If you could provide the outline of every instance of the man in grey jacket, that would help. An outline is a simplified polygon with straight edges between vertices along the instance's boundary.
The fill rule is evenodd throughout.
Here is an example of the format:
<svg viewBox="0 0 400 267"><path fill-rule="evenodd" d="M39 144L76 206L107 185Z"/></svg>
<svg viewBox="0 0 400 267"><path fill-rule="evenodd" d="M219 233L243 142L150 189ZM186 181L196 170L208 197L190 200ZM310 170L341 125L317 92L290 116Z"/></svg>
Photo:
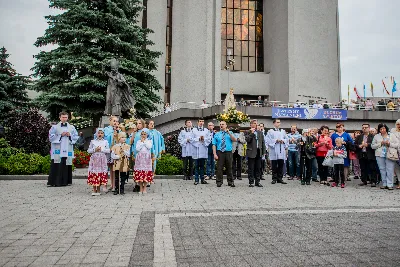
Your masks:
<svg viewBox="0 0 400 267"><path fill-rule="evenodd" d="M232 167L233 171L233 175L234 179L242 180L241 176L242 170L242 159L244 155L244 145L246 142L245 137L243 132L241 132L238 128L232 130L237 140L237 141L232 143L233 162Z"/></svg>
<svg viewBox="0 0 400 267"><path fill-rule="evenodd" d="M254 183L255 181L255 186L260 187L264 187L260 183L261 173L260 175L261 164L261 160L262 156L266 154L266 148L264 138L264 134L260 131L257 130L257 120L252 120L250 123L251 129L245 134L245 139L247 143L247 148L246 153L248 160L248 171L249 187L254 187Z"/></svg>

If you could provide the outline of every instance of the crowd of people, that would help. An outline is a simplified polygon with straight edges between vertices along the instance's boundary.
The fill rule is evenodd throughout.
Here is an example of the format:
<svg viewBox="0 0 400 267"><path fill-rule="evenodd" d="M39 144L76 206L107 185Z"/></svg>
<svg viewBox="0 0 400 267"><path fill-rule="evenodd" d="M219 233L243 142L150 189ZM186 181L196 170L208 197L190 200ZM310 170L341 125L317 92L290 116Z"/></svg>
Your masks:
<svg viewBox="0 0 400 267"><path fill-rule="evenodd" d="M279 119L273 119L274 128L267 131L262 123L252 120L248 131L242 131L237 127L229 127L224 120L220 122L220 131L215 131L211 121L205 129L204 119L199 119L195 128L190 120L185 121L185 127L181 131L178 139L182 149L182 155L184 166L184 180L192 180L194 174L194 184L207 184L207 180L214 179L219 188L223 183L223 173L226 172L228 186L235 187L234 180L242 180L242 161L247 158L248 170L248 181L250 187L262 187L263 174L269 166L272 171L272 184L280 183L287 184L283 179L287 175L289 180L300 180L302 185L310 185L311 181L318 182L322 185L345 188L346 181L350 181L349 171L352 166L354 179L361 179L359 186L365 186L369 184L374 187L381 183L380 189L394 190L394 177L400 178L400 119L396 121L395 127L390 130L386 124L379 124L376 130L366 123L362 125L361 130L350 133L346 132L343 123L337 123L335 131L324 125L319 128L303 129L301 135L295 125L291 126L290 134L281 128ZM215 174L215 164L217 164L217 169Z"/></svg>
<svg viewBox="0 0 400 267"><path fill-rule="evenodd" d="M101 194L101 187L103 187L103 193L108 193L109 189L116 195L125 193L125 185L129 178L129 172L133 168L133 179L135 183L134 191L136 191L140 194L147 194L146 189L153 181L158 160L165 149L164 139L161 133L154 128L154 121L149 121L148 124L143 120L137 120L135 124L131 122L120 124L117 117L111 115L109 127L101 128L97 128L94 138L90 143L88 151L91 155L88 170L88 176L87 183L93 187L92 195L97 196ZM51 168L47 185L50 186L66 186L72 184L72 160L74 156L73 146L82 147L82 143L77 142L80 139L74 126L68 123L68 113L60 112L60 122L52 126L49 133L49 139L51 143ZM107 188L108 180L111 180L111 188Z"/></svg>
<svg viewBox="0 0 400 267"><path fill-rule="evenodd" d="M287 176L289 180L300 180L302 185L310 185L312 181L325 185L345 188L346 181L350 180L349 171L351 166L355 179L361 179L360 186L368 186L375 187L381 183L380 189L394 190L395 176L400 179L400 119L396 121L395 127L390 130L386 124L379 124L376 130L366 123L362 125L361 130L350 133L346 132L343 123L337 123L335 131L326 127L303 129L301 135L298 131L296 125L292 125L289 133L282 129L280 119L273 119L273 128L267 131L262 123L252 119L249 130L243 131L237 126L229 127L224 120L219 123L220 131L215 131L213 122L209 122L206 128L204 119L200 118L194 128L190 120L185 120L185 126L179 133L178 141L182 149L184 180L194 180L194 185L208 184L207 180L215 180L218 187L222 187L224 171L226 173L228 186L235 187L235 180L242 180L243 162L247 162L248 183L250 187L263 187L260 180L265 180L264 174L269 167L272 172L272 184L287 184L283 178ZM111 116L109 126L97 129L94 138L90 143L88 151L91 155L89 165L87 182L93 189L92 196L100 196L101 186L106 194L110 189L116 194L124 194L125 184L128 180L130 170L133 169L134 190L142 194L146 194L146 189L153 181L158 159L165 150L164 138L161 133L154 128L154 121L137 120L135 124L131 122L120 124L117 117ZM47 186L64 186L72 184L72 162L74 155L74 145L78 142L79 136L74 126L68 123L68 113L60 112L60 123L52 126L49 132L49 139L51 143L51 167ZM111 180L111 188L107 188L108 180Z"/></svg>

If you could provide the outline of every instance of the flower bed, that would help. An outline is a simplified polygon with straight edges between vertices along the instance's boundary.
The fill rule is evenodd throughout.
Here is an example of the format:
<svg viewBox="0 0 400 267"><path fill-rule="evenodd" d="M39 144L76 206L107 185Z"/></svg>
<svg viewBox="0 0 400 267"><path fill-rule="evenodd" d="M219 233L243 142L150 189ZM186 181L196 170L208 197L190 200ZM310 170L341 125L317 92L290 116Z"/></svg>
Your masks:
<svg viewBox="0 0 400 267"><path fill-rule="evenodd" d="M74 154L75 158L73 160L73 165L77 168L84 168L88 166L90 159L90 155L88 152L84 151L75 150Z"/></svg>

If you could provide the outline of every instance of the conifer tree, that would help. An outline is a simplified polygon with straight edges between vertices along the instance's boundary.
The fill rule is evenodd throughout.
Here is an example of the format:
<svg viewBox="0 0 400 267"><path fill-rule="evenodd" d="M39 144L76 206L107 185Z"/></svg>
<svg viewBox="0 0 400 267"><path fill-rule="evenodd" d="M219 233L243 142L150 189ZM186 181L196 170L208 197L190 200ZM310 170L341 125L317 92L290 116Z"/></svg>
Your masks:
<svg viewBox="0 0 400 267"><path fill-rule="evenodd" d="M9 55L5 47L1 47L0 50L0 116L4 117L8 112L17 108L23 108L28 106L29 100L26 89L28 84L29 80L26 76L23 76L17 73L12 64L8 61Z"/></svg>
<svg viewBox="0 0 400 267"><path fill-rule="evenodd" d="M108 76L104 72L109 69L110 58L117 58L120 62L120 71L130 85L137 103L135 107L139 116L145 117L151 112L156 110L156 104L161 102L156 92L161 86L152 73L157 67L156 59L162 54L148 49L153 43L148 39L148 35L152 30L141 27L138 23L138 17L143 8L141 0L49 0L51 8L63 10L61 14L47 16L49 27L45 32L44 36L38 38L35 45L40 47L52 44L58 46L49 52L42 51L34 57L38 59L33 68L34 76L39 78L34 88L42 94L37 98L42 110L46 110L54 119L61 110L66 110L95 118L103 114L105 106L105 100Z"/></svg>

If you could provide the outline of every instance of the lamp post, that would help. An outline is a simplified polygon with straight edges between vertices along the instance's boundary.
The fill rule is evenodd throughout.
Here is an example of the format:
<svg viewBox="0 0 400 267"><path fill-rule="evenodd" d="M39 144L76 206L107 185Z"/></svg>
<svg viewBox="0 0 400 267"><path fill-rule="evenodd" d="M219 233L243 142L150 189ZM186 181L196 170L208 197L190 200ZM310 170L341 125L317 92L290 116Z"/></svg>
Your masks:
<svg viewBox="0 0 400 267"><path fill-rule="evenodd" d="M231 58L233 50L233 48L229 47L227 47L227 65L225 67L226 70L228 70L228 93L230 89L230 72L231 66L234 66L235 60L232 58Z"/></svg>

